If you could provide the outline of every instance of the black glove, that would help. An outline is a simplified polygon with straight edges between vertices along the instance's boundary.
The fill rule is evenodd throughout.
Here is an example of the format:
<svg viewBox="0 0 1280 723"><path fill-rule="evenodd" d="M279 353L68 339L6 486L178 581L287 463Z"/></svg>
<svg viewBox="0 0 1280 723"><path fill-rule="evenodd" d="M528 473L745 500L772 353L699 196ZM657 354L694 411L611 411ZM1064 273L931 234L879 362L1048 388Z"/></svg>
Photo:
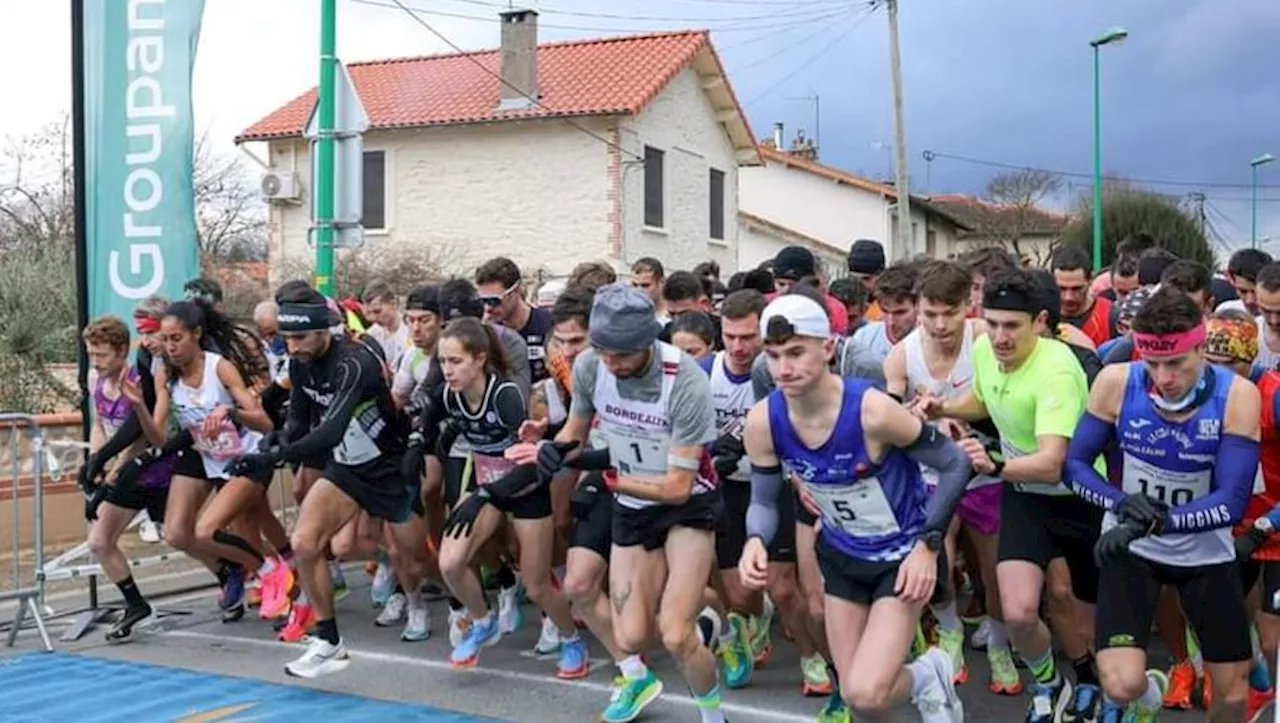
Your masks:
<svg viewBox="0 0 1280 723"><path fill-rule="evenodd" d="M109 486L104 484L99 484L94 490L86 499L84 509L84 514L86 521L91 522L97 520L97 512L99 507L105 499L109 490Z"/></svg>
<svg viewBox="0 0 1280 723"><path fill-rule="evenodd" d="M597 503L598 496L605 492L605 485L600 475L595 474L585 476L579 484L572 491L569 500L572 515L575 520L580 521L586 520Z"/></svg>
<svg viewBox="0 0 1280 723"><path fill-rule="evenodd" d="M1129 543L1144 536L1144 529L1135 527L1133 523L1122 522L1101 535L1095 545L1094 552L1095 560L1099 567L1117 562L1127 552Z"/></svg>
<svg viewBox="0 0 1280 723"><path fill-rule="evenodd" d="M490 497L486 490L482 487L457 505L452 511L445 524L443 536L457 539L470 536L476 519L485 506L489 503Z"/></svg>
<svg viewBox="0 0 1280 723"><path fill-rule="evenodd" d="M257 448L260 453L267 453L282 446L285 440L284 431L278 428L274 428L266 433L260 441Z"/></svg>
<svg viewBox="0 0 1280 723"><path fill-rule="evenodd" d="M408 439L408 445L401 461L401 471L403 479L407 481L416 481L421 479L425 472L426 464L425 456L426 452L426 440L420 432L413 432Z"/></svg>
<svg viewBox="0 0 1280 723"><path fill-rule="evenodd" d="M553 442L539 444L537 458L537 471L539 480L544 482L549 480L565 466L565 458L567 453L577 448L578 441L562 442Z"/></svg>
<svg viewBox="0 0 1280 723"><path fill-rule="evenodd" d="M739 465L746 452L742 440L731 434L725 434L716 439L711 448L712 463L718 477L722 481L726 480L738 471Z"/></svg>
<svg viewBox="0 0 1280 723"><path fill-rule="evenodd" d="M1251 526L1245 533L1234 538L1234 542L1236 553L1236 560L1242 562L1248 560L1256 550L1260 546L1267 540L1268 533L1255 527Z"/></svg>
<svg viewBox="0 0 1280 723"><path fill-rule="evenodd" d="M97 453L89 454L79 471L79 485L86 496L92 496L99 485L98 479L102 472L102 468L105 462Z"/></svg>
<svg viewBox="0 0 1280 723"><path fill-rule="evenodd" d="M227 468L227 473L232 477L249 477L262 472L273 470L280 463L281 459L278 452L266 452L242 456L232 461Z"/></svg>
<svg viewBox="0 0 1280 723"><path fill-rule="evenodd" d="M435 451L434 456L441 460L447 459L462 430L451 420L448 420L444 425L437 437L434 446Z"/></svg>
<svg viewBox="0 0 1280 723"><path fill-rule="evenodd" d="M1159 534L1164 527L1169 511L1168 506L1164 503L1143 494L1130 494L1118 502L1112 510L1119 521L1123 523L1129 522L1139 527L1147 534Z"/></svg>

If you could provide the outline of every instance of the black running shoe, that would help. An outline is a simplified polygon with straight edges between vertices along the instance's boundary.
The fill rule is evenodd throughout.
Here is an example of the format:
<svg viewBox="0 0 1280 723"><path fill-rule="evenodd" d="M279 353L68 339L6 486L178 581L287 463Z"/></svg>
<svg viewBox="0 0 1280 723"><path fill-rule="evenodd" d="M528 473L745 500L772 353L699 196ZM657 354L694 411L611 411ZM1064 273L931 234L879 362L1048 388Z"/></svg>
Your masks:
<svg viewBox="0 0 1280 723"><path fill-rule="evenodd" d="M126 609L120 620L116 622L106 634L106 641L113 643L119 643L127 641L131 638L133 627L149 617L153 613L150 605L144 603L142 606Z"/></svg>

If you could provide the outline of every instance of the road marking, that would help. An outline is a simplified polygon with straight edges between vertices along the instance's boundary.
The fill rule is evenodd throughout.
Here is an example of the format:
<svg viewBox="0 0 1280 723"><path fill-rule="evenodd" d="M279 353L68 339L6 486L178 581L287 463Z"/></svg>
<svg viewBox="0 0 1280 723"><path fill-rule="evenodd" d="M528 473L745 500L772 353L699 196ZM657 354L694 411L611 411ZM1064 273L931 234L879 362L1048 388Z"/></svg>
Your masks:
<svg viewBox="0 0 1280 723"><path fill-rule="evenodd" d="M599 693L606 696L612 692L612 686L592 681L567 681L543 675L491 668L484 668L480 672L491 676L534 685L553 684L574 687ZM274 641L212 634L188 630L171 630L161 634L166 636L230 644L241 643L262 648L297 652L302 649L296 644ZM360 650L347 648L351 657L385 663L402 664L437 671L459 672L447 662L390 653ZM812 723L815 716L733 703L723 702L722 709L727 713L795 723ZM665 694L660 700L691 708L697 708L697 701L685 695Z"/></svg>

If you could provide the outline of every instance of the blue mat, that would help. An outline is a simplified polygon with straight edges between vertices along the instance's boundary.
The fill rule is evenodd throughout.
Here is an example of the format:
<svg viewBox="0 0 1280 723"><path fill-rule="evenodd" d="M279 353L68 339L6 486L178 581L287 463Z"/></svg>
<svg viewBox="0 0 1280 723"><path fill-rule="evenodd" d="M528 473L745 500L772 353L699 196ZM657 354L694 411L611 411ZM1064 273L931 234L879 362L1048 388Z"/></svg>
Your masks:
<svg viewBox="0 0 1280 723"><path fill-rule="evenodd" d="M423 723L479 723L488 720L421 705L388 702L356 696L139 663L115 661L79 655L33 653L0 659L0 722L18 723L54 721L144 723L192 721L225 723L252 721L293 721L312 723L371 721L399 721Z"/></svg>

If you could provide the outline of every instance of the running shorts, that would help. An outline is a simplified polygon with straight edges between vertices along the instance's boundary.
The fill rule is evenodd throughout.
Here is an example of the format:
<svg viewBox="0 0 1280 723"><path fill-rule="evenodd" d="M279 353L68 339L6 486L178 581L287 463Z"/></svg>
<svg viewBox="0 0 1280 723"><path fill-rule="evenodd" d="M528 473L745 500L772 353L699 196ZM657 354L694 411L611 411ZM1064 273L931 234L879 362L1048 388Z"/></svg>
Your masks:
<svg viewBox="0 0 1280 723"><path fill-rule="evenodd" d="M607 492L602 481L597 480L601 492L595 495L592 507L585 518L575 520L571 537L570 547L588 549L594 552L607 562L612 542L612 524L614 505L613 495ZM601 472L595 471L587 474L601 477Z"/></svg>
<svg viewBox="0 0 1280 723"><path fill-rule="evenodd" d="M1020 492L1011 485L1001 485L1000 519L997 556L997 562L1017 560L1030 562L1045 570L1053 558L1064 558L1070 573L1073 593L1078 600L1092 604L1098 599L1098 569L1094 559L1093 550L1099 536L1102 510L1075 496L1057 496Z"/></svg>
<svg viewBox="0 0 1280 723"><path fill-rule="evenodd" d="M956 512L962 520L983 536L994 536L999 531L1002 490L1006 485L1000 484L990 484L971 489L964 494Z"/></svg>
<svg viewBox="0 0 1280 723"><path fill-rule="evenodd" d="M856 604L867 606L882 598L896 596L895 587L901 561L872 561L856 559L838 550L819 535L816 549L819 568L823 577L825 594ZM937 556L937 581L932 600L937 601L945 599L948 571L945 552L940 551Z"/></svg>
<svg viewBox="0 0 1280 723"><path fill-rule="evenodd" d="M201 454L192 449L187 449L177 453L177 461L174 471L174 477L184 477L211 483L215 489L219 489L229 480L222 478L209 478ZM249 476L252 481L263 486L265 490L270 484L274 476L275 469L266 469Z"/></svg>
<svg viewBox="0 0 1280 723"><path fill-rule="evenodd" d="M613 507L611 536L613 545L619 547L642 546L647 552L664 547L670 530L677 526L701 530L714 531L720 518L722 503L720 492L716 492L692 495L688 501L680 505L660 505L639 509L625 507L615 501Z"/></svg>
<svg viewBox="0 0 1280 723"><path fill-rule="evenodd" d="M1240 569L1236 561L1196 567L1180 567L1154 562L1128 552L1105 566L1100 571L1096 612L1096 649L1129 647L1146 650L1150 637L1150 632L1162 585L1176 587L1184 613L1199 642L1204 661L1208 663L1225 663L1247 661L1251 656L1249 620L1246 614Z"/></svg>
<svg viewBox="0 0 1280 723"><path fill-rule="evenodd" d="M1237 562L1241 566L1242 580L1242 589L1246 595L1261 579L1261 610L1267 614L1280 616L1280 608L1275 605L1276 594L1280 592L1280 561L1274 561L1249 559Z"/></svg>
<svg viewBox="0 0 1280 723"><path fill-rule="evenodd" d="M550 486L544 485L527 494L512 498L500 503L496 501L492 502L493 506L514 519L529 520L537 520L552 516ZM474 470L468 467L467 459L449 456L442 461L443 475L444 503L447 510L451 510L462 497L464 489L470 492L474 479Z"/></svg>
<svg viewBox="0 0 1280 723"><path fill-rule="evenodd" d="M394 524L406 522L414 515L423 516L425 512L420 492L420 479L406 479L402 473L399 457L380 456L369 462L358 465L344 465L331 461L325 468L322 475L356 503L363 510L372 517Z"/></svg>
<svg viewBox="0 0 1280 723"><path fill-rule="evenodd" d="M722 517L716 529L716 551L719 570L726 570L736 568L746 541L746 517L750 502L750 487L748 483L731 483L722 486L724 500ZM768 545L769 563L796 563L795 511L793 495L780 495L778 500L779 524L774 540Z"/></svg>
<svg viewBox="0 0 1280 723"><path fill-rule="evenodd" d="M120 508L133 511L146 510L151 521L157 523L163 523L168 496L168 486L151 486L139 484L133 484L126 491L115 485L109 485L104 501Z"/></svg>

